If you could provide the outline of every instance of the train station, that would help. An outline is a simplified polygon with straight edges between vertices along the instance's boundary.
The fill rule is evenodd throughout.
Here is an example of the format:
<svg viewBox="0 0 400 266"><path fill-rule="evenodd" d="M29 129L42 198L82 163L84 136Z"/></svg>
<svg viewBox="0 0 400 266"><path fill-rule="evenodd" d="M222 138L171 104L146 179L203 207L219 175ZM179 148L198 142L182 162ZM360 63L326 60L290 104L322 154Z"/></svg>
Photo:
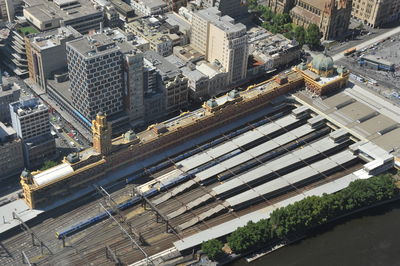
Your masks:
<svg viewBox="0 0 400 266"><path fill-rule="evenodd" d="M72 154L61 164L42 172L24 172L21 177L25 198L19 202L20 211L3 219L0 230L6 233L24 221L30 229L4 240L10 254L20 253L21 244L25 255L33 263L38 262L50 264L61 263L76 265L88 262L102 266L117 261L127 265L159 264L189 253L206 240L227 235L248 222L268 218L272 211L310 196L336 192L346 187L351 182L384 172L398 164L400 136L400 110L390 106L382 99L348 82L348 71L333 64L327 55L322 55L307 66L300 65L291 71L241 91L234 90L219 98L206 101L202 108L155 125L142 132L129 132L113 140L105 115L99 114L93 124L93 147L78 154ZM16 263L9 257L0 257L1 264ZM27 242L30 233L39 244ZM11 207L3 206L5 212Z"/></svg>

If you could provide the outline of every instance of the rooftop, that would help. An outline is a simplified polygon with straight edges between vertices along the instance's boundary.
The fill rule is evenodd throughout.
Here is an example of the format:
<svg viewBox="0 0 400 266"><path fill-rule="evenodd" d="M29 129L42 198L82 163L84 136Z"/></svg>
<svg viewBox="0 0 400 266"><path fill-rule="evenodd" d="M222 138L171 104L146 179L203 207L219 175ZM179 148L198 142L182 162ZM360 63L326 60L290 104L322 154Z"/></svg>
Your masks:
<svg viewBox="0 0 400 266"><path fill-rule="evenodd" d="M156 51L149 50L144 53L144 58L147 62L147 63L156 67L157 71L159 71L162 76L166 76L169 78L173 78L180 74L181 74L181 72L178 67L171 63L163 57L155 52Z"/></svg>
<svg viewBox="0 0 400 266"><path fill-rule="evenodd" d="M180 26L175 24L170 24L167 19L167 17L158 15L158 16L147 17L136 20L126 24L126 28L129 30L130 29L144 38L152 42L156 43L160 43L178 38L181 33L179 32Z"/></svg>
<svg viewBox="0 0 400 266"><path fill-rule="evenodd" d="M73 20L85 16L101 12L100 10L96 10L90 1L84 0L56 0L52 1L42 0L24 0L26 5L25 9L30 13L35 15L36 19L41 21L45 21L56 18L66 21Z"/></svg>
<svg viewBox="0 0 400 266"><path fill-rule="evenodd" d="M66 26L68 27L62 27L52 30L44 32L39 33L32 36L30 36L31 42L31 44L35 45L37 47L42 50L54 47L60 45L62 40L65 40L71 38L77 38L81 36L82 35L70 26Z"/></svg>
<svg viewBox="0 0 400 266"><path fill-rule="evenodd" d="M262 28L258 27L252 27L248 32L249 54L254 54L260 58L264 61L269 60L276 56L283 54L288 50L299 45L296 42L289 39L280 34L273 34Z"/></svg>
<svg viewBox="0 0 400 266"><path fill-rule="evenodd" d="M346 129L353 135L362 140L370 141L396 156L400 154L400 121L400 108L392 107L390 103L376 95L359 86L353 85L353 87L348 88L343 91L325 99L316 98L304 91L296 93L295 98L309 106L317 112L321 114L334 123Z"/></svg>
<svg viewBox="0 0 400 266"><path fill-rule="evenodd" d="M232 33L240 31L246 31L246 26L241 23L235 23L234 19L228 16L221 16L221 12L215 7L209 7L211 8L202 9L194 13L203 19L208 21L222 30L227 33Z"/></svg>
<svg viewBox="0 0 400 266"><path fill-rule="evenodd" d="M0 143L3 143L8 142L12 140L16 137L16 132L11 126L7 126L2 122L0 120Z"/></svg>
<svg viewBox="0 0 400 266"><path fill-rule="evenodd" d="M38 98L30 98L32 99L22 100L18 101L10 104L10 107L12 107L14 112L16 112L19 117L22 117L26 115L29 115L38 111L46 111L48 110L47 105L46 107L43 103L42 104Z"/></svg>
<svg viewBox="0 0 400 266"><path fill-rule="evenodd" d="M362 58L367 60L376 62L380 62L387 65L391 65L395 64L387 60L377 56L373 55L365 55L360 58Z"/></svg>
<svg viewBox="0 0 400 266"><path fill-rule="evenodd" d="M68 45L74 49L84 57L92 57L107 53L111 51L121 51L121 53L128 53L133 51L137 51L136 47L129 41L130 37L120 30L116 29L117 30L108 30L103 33L98 33L78 39L69 42Z"/></svg>
<svg viewBox="0 0 400 266"><path fill-rule="evenodd" d="M1 72L1 69L0 72L0 97L11 94L20 89L20 88L17 82L18 80L14 77L4 77Z"/></svg>

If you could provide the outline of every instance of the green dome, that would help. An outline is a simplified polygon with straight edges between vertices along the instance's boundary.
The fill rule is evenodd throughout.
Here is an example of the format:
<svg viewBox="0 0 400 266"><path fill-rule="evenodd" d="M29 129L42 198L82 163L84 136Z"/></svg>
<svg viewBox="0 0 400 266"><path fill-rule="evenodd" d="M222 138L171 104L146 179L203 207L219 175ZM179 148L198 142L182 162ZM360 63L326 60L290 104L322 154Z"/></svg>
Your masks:
<svg viewBox="0 0 400 266"><path fill-rule="evenodd" d="M324 53L322 54L320 54L314 57L311 63L312 67L317 70L322 71L328 71L332 69L333 69L334 63L332 57Z"/></svg>
<svg viewBox="0 0 400 266"><path fill-rule="evenodd" d="M212 108L219 106L218 105L218 104L215 99L211 99L207 101L207 105Z"/></svg>

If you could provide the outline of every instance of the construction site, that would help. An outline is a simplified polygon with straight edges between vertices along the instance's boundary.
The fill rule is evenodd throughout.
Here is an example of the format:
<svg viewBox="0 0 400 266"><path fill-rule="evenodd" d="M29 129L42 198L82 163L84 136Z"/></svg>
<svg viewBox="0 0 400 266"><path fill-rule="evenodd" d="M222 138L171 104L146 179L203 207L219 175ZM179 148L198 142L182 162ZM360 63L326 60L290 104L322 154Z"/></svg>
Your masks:
<svg viewBox="0 0 400 266"><path fill-rule="evenodd" d="M311 91L302 85L291 92L285 92L275 96L258 109L231 120L170 148L168 153L158 153L141 161L139 165L125 170L111 182L93 182L90 192L78 196L51 210L33 208L18 212L11 210L12 206L0 207L1 212L12 212L12 217L3 220L0 264L5 265L21 265L25 264L50 265L150 265L174 264L182 262L182 257L197 250L203 241L227 235L248 222L268 218L272 211L312 195L337 192L356 179L365 179L393 168L397 161L399 149L395 144L400 142L398 110L387 105L384 100L371 95L352 85L335 94L318 96L315 85ZM274 80L253 86L243 93L233 92L209 102L201 109L167 121L162 126L156 126L151 130L162 132L174 125L182 125L189 119L200 116L206 108L218 108L230 101L229 106L237 104L239 99L261 94L271 90ZM65 173L67 166L62 164L43 172L22 176L22 181L32 179L24 188L33 191L57 181L54 176L62 180L62 175L72 176L72 172ZM288 73L289 83L298 79L298 73ZM26 203L34 205L40 194L31 194L31 200ZM28 212L37 211L35 218L28 219ZM101 140L97 151L105 152ZM21 226L23 230L16 228L3 229L12 225Z"/></svg>

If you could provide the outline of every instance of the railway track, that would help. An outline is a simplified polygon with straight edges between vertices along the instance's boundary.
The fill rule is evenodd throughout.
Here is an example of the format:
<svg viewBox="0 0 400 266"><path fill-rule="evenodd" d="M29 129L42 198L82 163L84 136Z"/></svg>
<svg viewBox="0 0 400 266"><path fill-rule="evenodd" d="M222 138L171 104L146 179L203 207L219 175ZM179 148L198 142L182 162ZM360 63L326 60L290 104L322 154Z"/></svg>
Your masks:
<svg viewBox="0 0 400 266"><path fill-rule="evenodd" d="M104 200L98 197L85 204L85 198L76 203L77 207L72 209L67 213L60 215L56 218L48 217L40 224L34 225L33 229L54 252L53 256L47 256L37 259L40 265L53 265L59 262L63 262L69 265L110 265L111 261L107 259L105 249L106 243L114 251L124 264L128 264L144 258L143 253L131 243L127 236L123 234L115 223L110 218L100 222L75 234L66 240L68 247L62 248L60 240L55 239L54 232L75 223L85 217L99 213L99 203ZM141 206L137 205L121 212L126 219L126 223L130 224L150 245L141 246L149 256L171 247L173 242L180 238L174 234L166 232L165 224L157 223L155 212L148 210L143 211ZM222 223L267 206L332 180L341 176L340 174L334 174L301 188L295 188L285 194L258 203L236 212L225 210L214 217L202 221L178 234L181 238ZM212 188L219 184L217 178L207 185L198 185L159 204L157 208L165 215L177 209L210 192ZM4 240L4 245L14 253L22 247L30 258L36 258L40 252L40 248L27 245L27 233L20 233L15 236ZM205 204L189 210L170 220L171 225L175 228L179 225L224 202L214 198ZM110 193L115 200L125 198L131 194L132 190L131 186L126 186ZM163 175L176 168L169 166L148 177L149 180ZM278 148L285 149L294 143L307 138L307 135ZM228 169L224 174L229 172L232 176L228 180L235 177L240 171L232 171ZM3 265L20 265L20 258L15 258L12 264ZM361 165L357 165L347 171L352 171ZM7 260L0 257L1 264ZM125 229L129 229L128 225L124 225ZM251 167L257 167L261 162ZM265 142L272 138L265 138ZM155 198L161 197L163 193Z"/></svg>

